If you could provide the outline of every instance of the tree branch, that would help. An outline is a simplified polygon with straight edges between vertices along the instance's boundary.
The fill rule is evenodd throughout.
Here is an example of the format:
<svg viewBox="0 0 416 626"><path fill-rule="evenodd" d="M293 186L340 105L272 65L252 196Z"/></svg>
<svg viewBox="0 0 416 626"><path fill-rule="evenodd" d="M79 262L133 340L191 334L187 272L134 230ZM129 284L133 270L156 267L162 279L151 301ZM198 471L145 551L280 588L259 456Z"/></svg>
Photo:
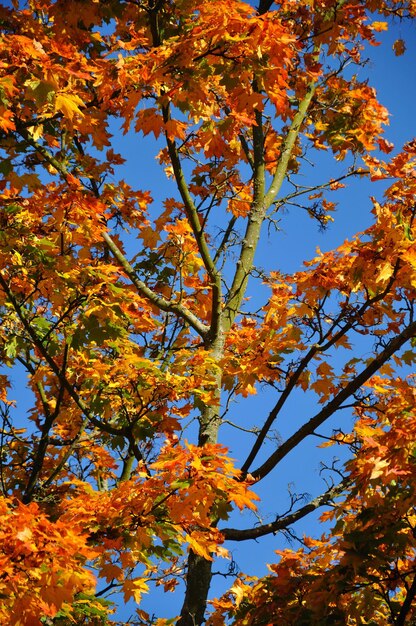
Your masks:
<svg viewBox="0 0 416 626"><path fill-rule="evenodd" d="M397 262L392 275L385 289L376 296L365 301L340 329L334 334L332 334L335 328L340 325L343 316L343 312L334 320L332 325L323 336L319 344L313 345L302 359L296 369L291 376L277 403L270 412L246 460L242 466L241 471L246 474L258 453L270 429L283 407L297 383L302 373L313 358L318 352L323 353L333 346L352 329L357 320L359 320L369 307L383 299L389 292L394 282L399 266L399 262Z"/></svg>
<svg viewBox="0 0 416 626"><path fill-rule="evenodd" d="M225 250L237 219L237 217L233 215L230 220L224 233L221 241L216 251L216 252L213 260L215 264L220 258L222 254Z"/></svg>
<svg viewBox="0 0 416 626"><path fill-rule="evenodd" d="M26 317L23 309L17 301L3 276L0 271L0 284L8 298L24 328L31 339L33 344L39 351L51 369L80 410L91 423L101 430L110 434L124 436L126 433L125 429L121 429L115 428L109 424L104 424L93 415L85 403L79 396L71 383L67 379L65 374L58 366L45 347L42 340L37 334Z"/></svg>
<svg viewBox="0 0 416 626"><path fill-rule="evenodd" d="M274 0L260 0L259 5L257 10L259 15L262 15L269 11L271 7L273 4Z"/></svg>
<svg viewBox="0 0 416 626"><path fill-rule="evenodd" d="M332 487L323 494L315 498L310 502L299 509L282 517L277 517L275 521L267 524L263 524L254 528L242 529L226 528L221 530L225 540L238 541L242 541L254 539L283 530L317 509L330 503L335 498L340 496L348 485L348 481L344 480L339 484Z"/></svg>
<svg viewBox="0 0 416 626"><path fill-rule="evenodd" d="M353 176L366 176L371 172L363 168L353 168L345 174L339 176L324 183L309 187L301 187L292 183L292 185L296 187L296 191L288 194L286 196L275 201L275 207L274 212L291 200L307 194L315 193L320 190L328 189L334 184L342 181Z"/></svg>
<svg viewBox="0 0 416 626"><path fill-rule="evenodd" d="M407 590L406 596L403 603L399 614L394 622L395 626L404 626L407 620L407 616L410 610L413 605L413 602L416 596L416 575L415 575L412 582L411 586Z"/></svg>
<svg viewBox="0 0 416 626"><path fill-rule="evenodd" d="M65 452L61 458L59 462L52 471L48 478L42 482L42 487L45 488L49 486L52 482L59 474L67 462L74 450L76 445L81 437L90 420L87 416L81 424L77 434L68 446Z"/></svg>
<svg viewBox="0 0 416 626"><path fill-rule="evenodd" d="M211 329L201 322L194 314L181 304L167 300L153 291L142 281L138 278L134 269L128 261L126 257L115 243L107 232L104 232L102 236L108 247L120 265L140 294L161 310L173 313L180 317L186 322L205 340Z"/></svg>
<svg viewBox="0 0 416 626"><path fill-rule="evenodd" d="M295 434L290 437L281 445L276 450L261 466L250 474L257 480L264 478L285 456L324 422L351 396L373 375L377 372L382 365L410 339L416 335L416 322L413 322L398 335L389 341L384 350L377 355L365 369L352 380L320 411L299 429Z"/></svg>
<svg viewBox="0 0 416 626"><path fill-rule="evenodd" d="M214 263L204 234L199 215L190 193L188 187L183 171L176 142L165 133L168 150L178 190L184 204L186 214L197 244L199 252L211 282L212 292L212 301L211 320L210 337L215 338L218 334L220 323L222 306L221 283L221 276ZM164 105L162 108L163 118L166 123L171 119L169 105Z"/></svg>
<svg viewBox="0 0 416 626"><path fill-rule="evenodd" d="M231 327L240 307L245 292L261 232L261 228L265 218L267 210L274 201L281 188L286 176L290 158L302 125L304 121L315 91L317 83L311 81L303 99L300 103L287 134L283 142L281 151L271 185L265 194L265 186L264 145L263 130L261 113L257 112L257 126L253 127L254 181L253 204L249 217L236 269L226 305L225 314L227 330Z"/></svg>
<svg viewBox="0 0 416 626"><path fill-rule="evenodd" d="M58 416L64 392L64 388L61 382L55 408L53 412L50 411L46 395L43 384L37 380L36 385L40 397L44 412L45 420L41 430L41 435L33 462L32 468L25 491L22 498L23 503L27 503L31 501L39 477L43 466L44 460L49 443L49 433L53 426L54 422ZM66 343L64 350L64 357L61 371L64 376L68 347Z"/></svg>
<svg viewBox="0 0 416 626"><path fill-rule="evenodd" d="M275 199L280 190L285 178L290 158L302 125L304 121L315 92L317 85L317 80L309 83L306 93L302 101L300 102L298 110L294 117L289 130L283 144L277 167L271 184L266 194L264 201L266 206L269 207Z"/></svg>
<svg viewBox="0 0 416 626"><path fill-rule="evenodd" d="M107 232L104 232L102 236L104 241L128 277L141 295L163 311L174 313L183 319L204 339L208 336L209 327L202 323L194 314L181 304L169 301L164 298L153 291L142 281L138 278L134 269L120 249ZM61 163L43 146L33 139L28 131L19 129L20 135L51 165L67 180L69 173L66 167Z"/></svg>

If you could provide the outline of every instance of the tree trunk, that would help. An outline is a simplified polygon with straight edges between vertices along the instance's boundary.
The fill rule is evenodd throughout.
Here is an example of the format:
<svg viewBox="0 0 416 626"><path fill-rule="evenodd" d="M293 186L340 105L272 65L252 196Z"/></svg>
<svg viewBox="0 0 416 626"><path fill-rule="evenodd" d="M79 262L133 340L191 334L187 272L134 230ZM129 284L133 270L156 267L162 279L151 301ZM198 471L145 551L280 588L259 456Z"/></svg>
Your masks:
<svg viewBox="0 0 416 626"><path fill-rule="evenodd" d="M204 623L204 618L212 574L212 562L207 560L191 551L189 555L186 582L187 587L184 601L179 621L177 622L177 626L199 626Z"/></svg>
<svg viewBox="0 0 416 626"><path fill-rule="evenodd" d="M176 626L200 626L204 622L207 600L211 582L212 572L212 562L190 551L188 559L186 582L186 591L180 617ZM198 445L202 446L209 443L214 445L218 440L218 432L221 420L220 413L222 378L222 371L217 367L213 375L216 385L216 392L211 404L203 407L199 420L199 436ZM216 363L220 363L224 348L224 335L220 323L218 334L214 341L208 348Z"/></svg>

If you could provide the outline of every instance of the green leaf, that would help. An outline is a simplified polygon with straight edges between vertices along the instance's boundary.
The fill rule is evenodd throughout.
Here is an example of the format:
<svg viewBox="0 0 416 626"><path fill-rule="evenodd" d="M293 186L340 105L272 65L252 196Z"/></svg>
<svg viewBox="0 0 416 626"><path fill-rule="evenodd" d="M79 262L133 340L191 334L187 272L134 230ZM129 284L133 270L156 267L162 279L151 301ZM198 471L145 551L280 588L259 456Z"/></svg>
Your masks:
<svg viewBox="0 0 416 626"><path fill-rule="evenodd" d="M83 326L79 325L76 329L72 337L71 344L74 349L78 349L94 341L97 345L101 345L105 342L113 340L125 335L126 331L121 325L117 325L108 320L93 315L83 318Z"/></svg>
<svg viewBox="0 0 416 626"><path fill-rule="evenodd" d="M10 159L5 159L0 162L0 173L6 176L13 170L13 165Z"/></svg>
<svg viewBox="0 0 416 626"><path fill-rule="evenodd" d="M36 318L32 321L32 325L39 329L40 330L44 331L48 331L49 330L51 326L51 322L45 318L39 317L40 318Z"/></svg>
<svg viewBox="0 0 416 626"><path fill-rule="evenodd" d="M6 355L9 359L13 359L16 357L17 349L17 338L16 336L12 336L9 341L5 344L5 351Z"/></svg>
<svg viewBox="0 0 416 626"><path fill-rule="evenodd" d="M404 227L404 232L405 236L408 240L413 241L413 238L409 224L405 224Z"/></svg>
<svg viewBox="0 0 416 626"><path fill-rule="evenodd" d="M28 83L27 85L30 91L35 99L37 105L42 106L48 102L51 102L55 93L54 85L53 85L47 81L33 80Z"/></svg>

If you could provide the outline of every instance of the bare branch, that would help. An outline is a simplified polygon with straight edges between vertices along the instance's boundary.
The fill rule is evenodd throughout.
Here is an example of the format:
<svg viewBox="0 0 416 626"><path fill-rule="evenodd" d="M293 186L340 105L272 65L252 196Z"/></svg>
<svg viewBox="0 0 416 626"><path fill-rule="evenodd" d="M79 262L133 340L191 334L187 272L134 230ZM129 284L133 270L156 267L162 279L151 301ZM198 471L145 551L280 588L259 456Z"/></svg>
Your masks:
<svg viewBox="0 0 416 626"><path fill-rule="evenodd" d="M339 484L330 488L324 493L314 499L299 509L281 517L277 517L275 521L270 523L257 526L253 528L243 529L227 528L220 530L226 540L237 541L243 541L251 539L256 539L285 529L301 519L310 513L321 507L329 504L335 498L341 495L348 485L348 481L344 480Z"/></svg>
<svg viewBox="0 0 416 626"><path fill-rule="evenodd" d="M384 349L377 355L373 359L367 367L358 374L329 402L313 417L300 428L300 429L277 448L262 465L251 473L253 477L257 480L264 478L281 460L303 440L310 435L323 423L373 375L380 369L380 367L410 339L416 335L416 322L413 322L398 335L389 341Z"/></svg>

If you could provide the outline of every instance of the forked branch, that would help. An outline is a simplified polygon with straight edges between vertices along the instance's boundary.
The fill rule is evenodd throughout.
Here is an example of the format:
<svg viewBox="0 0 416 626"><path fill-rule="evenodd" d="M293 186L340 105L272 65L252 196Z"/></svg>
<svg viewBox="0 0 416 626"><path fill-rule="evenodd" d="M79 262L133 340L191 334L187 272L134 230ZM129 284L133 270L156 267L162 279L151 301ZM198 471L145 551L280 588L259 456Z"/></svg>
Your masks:
<svg viewBox="0 0 416 626"><path fill-rule="evenodd" d="M283 142L281 151L274 175L269 188L265 193L265 172L264 163L261 114L257 114L257 125L253 131L254 178L253 183L253 205L251 209L236 269L226 305L226 330L231 327L240 308L246 289L250 273L252 269L255 254L260 237L262 225L266 217L267 210L275 200L281 188L287 174L288 165L301 128L306 116L318 83L314 81L309 84L305 96L301 102Z"/></svg>
<svg viewBox="0 0 416 626"><path fill-rule="evenodd" d="M180 303L174 302L167 300L152 290L142 281L137 276L136 272L120 249L108 233L104 232L102 236L104 241L114 256L125 273L136 288L139 294L163 311L168 312L172 312L189 324L201 337L205 339L210 331L209 327L204 324L188 309ZM55 158L53 154L38 142L33 139L28 131L24 130L20 130L21 136L53 167L58 171L65 180L68 180L69 173L65 165Z"/></svg>
<svg viewBox="0 0 416 626"><path fill-rule="evenodd" d="M327 490L327 491L300 508L281 517L277 517L275 521L267 524L263 524L252 528L244 529L227 528L220 530L226 540L237 541L242 541L252 539L256 539L285 529L289 527L312 512L321 507L329 504L343 493L348 485L348 479L345 480Z"/></svg>
<svg viewBox="0 0 416 626"><path fill-rule="evenodd" d="M263 464L250 474L258 481L270 473L283 458L290 452L297 447L300 442L310 435L322 424L334 414L348 398L358 391L360 387L374 375L380 368L386 362L409 340L416 335L416 322L412 322L398 335L389 341L384 349L378 354L374 358L367 367L358 374L329 402L315 415L282 444L269 457Z"/></svg>

